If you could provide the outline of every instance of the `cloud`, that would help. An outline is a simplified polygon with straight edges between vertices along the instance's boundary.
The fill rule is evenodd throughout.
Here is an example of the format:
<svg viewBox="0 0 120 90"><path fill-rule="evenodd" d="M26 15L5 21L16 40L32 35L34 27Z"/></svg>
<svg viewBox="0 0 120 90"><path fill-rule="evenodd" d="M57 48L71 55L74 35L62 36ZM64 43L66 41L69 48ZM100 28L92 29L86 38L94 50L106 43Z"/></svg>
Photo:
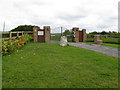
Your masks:
<svg viewBox="0 0 120 90"><path fill-rule="evenodd" d="M84 16L78 15L66 14L67 15L62 14L64 15L58 15L57 18L70 22L71 21L76 21L80 19L86 17L83 15Z"/></svg>
<svg viewBox="0 0 120 90"><path fill-rule="evenodd" d="M78 27L81 29L85 28L86 30L87 28L87 32L95 31L104 31L102 30L111 31L117 31L118 29L118 0L103 0L105 1L97 0L0 0L1 4L0 2L0 26L1 24L0 30L2 30L3 23L5 20L6 24L6 29L4 30L10 30L18 26L19 25L28 24L37 25L41 27L41 28L45 25L50 25L54 30L51 31L55 32L53 31L57 32L60 31L56 29L56 30L53 28L62 26L67 28Z"/></svg>

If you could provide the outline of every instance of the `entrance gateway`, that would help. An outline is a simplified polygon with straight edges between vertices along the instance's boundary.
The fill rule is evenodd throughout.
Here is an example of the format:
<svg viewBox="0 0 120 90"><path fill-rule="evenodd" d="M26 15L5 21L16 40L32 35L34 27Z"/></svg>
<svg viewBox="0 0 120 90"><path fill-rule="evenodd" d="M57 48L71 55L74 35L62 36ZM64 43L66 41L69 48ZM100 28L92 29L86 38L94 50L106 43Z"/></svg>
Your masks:
<svg viewBox="0 0 120 90"><path fill-rule="evenodd" d="M43 29L37 29L35 26L33 29L33 34L34 42L45 42L50 43L50 35L51 37L50 32L51 31L50 26L44 26ZM72 36L73 41L78 42L85 42L86 40L86 29L82 29L80 32L79 28L75 27L72 29L73 34L73 38Z"/></svg>
<svg viewBox="0 0 120 90"><path fill-rule="evenodd" d="M34 42L45 42L50 43L50 26L44 26L43 29L38 29L35 27L33 27L33 34Z"/></svg>
<svg viewBox="0 0 120 90"><path fill-rule="evenodd" d="M74 38L73 36L73 41L78 42L85 42L87 37L86 33L86 29L79 30L79 28L75 27L72 29L72 31L74 35L73 34Z"/></svg>
<svg viewBox="0 0 120 90"><path fill-rule="evenodd" d="M39 29L38 32L38 42L45 42L45 33L43 29Z"/></svg>

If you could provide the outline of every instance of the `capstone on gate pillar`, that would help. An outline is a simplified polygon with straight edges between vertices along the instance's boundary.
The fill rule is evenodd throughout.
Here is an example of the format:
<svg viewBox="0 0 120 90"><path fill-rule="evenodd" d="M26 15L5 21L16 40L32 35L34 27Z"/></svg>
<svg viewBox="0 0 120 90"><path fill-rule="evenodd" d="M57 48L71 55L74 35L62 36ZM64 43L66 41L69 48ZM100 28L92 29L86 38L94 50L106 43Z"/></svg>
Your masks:
<svg viewBox="0 0 120 90"><path fill-rule="evenodd" d="M45 42L50 43L50 29L51 31L50 26L44 26L45 36Z"/></svg>

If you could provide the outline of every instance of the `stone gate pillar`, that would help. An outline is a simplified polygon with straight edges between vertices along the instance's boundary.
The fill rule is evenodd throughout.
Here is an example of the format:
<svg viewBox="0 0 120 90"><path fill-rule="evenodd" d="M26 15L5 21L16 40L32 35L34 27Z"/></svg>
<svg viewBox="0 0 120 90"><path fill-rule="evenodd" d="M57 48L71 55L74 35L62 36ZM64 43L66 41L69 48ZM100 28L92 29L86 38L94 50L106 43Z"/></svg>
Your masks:
<svg viewBox="0 0 120 90"><path fill-rule="evenodd" d="M96 43L99 39L100 41L100 35L94 35L94 43Z"/></svg>
<svg viewBox="0 0 120 90"><path fill-rule="evenodd" d="M45 36L45 42L50 43L50 26L44 26Z"/></svg>
<svg viewBox="0 0 120 90"><path fill-rule="evenodd" d="M94 43L97 44L102 44L103 42L104 41L100 40L100 35L94 35Z"/></svg>
<svg viewBox="0 0 120 90"><path fill-rule="evenodd" d="M82 29L83 35L83 42L85 42L87 37L86 33L86 29Z"/></svg>
<svg viewBox="0 0 120 90"><path fill-rule="evenodd" d="M34 42L38 42L37 29L37 27L33 27L33 40Z"/></svg>
<svg viewBox="0 0 120 90"><path fill-rule="evenodd" d="M72 29L74 33L74 40L75 42L79 42L79 28L77 27L75 27Z"/></svg>

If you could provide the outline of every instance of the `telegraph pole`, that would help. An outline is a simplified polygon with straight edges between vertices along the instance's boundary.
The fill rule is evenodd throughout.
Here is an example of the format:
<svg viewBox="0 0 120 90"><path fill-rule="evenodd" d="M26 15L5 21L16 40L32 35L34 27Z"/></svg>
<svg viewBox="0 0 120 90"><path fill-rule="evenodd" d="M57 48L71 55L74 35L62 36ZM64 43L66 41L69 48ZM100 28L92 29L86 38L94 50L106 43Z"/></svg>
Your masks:
<svg viewBox="0 0 120 90"><path fill-rule="evenodd" d="M61 28L61 37L62 35L62 26Z"/></svg>
<svg viewBox="0 0 120 90"><path fill-rule="evenodd" d="M5 29L5 23L4 21L3 28L3 33Z"/></svg>

